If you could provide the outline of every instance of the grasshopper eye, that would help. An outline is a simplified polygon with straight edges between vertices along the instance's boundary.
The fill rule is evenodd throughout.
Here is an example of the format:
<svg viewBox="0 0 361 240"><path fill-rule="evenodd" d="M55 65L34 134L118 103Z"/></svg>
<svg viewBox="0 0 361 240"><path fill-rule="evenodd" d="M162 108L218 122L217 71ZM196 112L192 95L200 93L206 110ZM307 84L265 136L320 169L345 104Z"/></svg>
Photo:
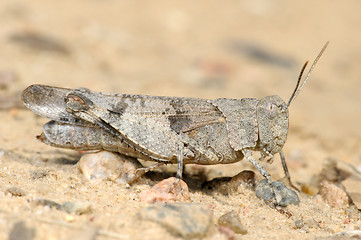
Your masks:
<svg viewBox="0 0 361 240"><path fill-rule="evenodd" d="M273 103L271 105L270 103L269 110L271 111L275 111L277 109L277 105Z"/></svg>

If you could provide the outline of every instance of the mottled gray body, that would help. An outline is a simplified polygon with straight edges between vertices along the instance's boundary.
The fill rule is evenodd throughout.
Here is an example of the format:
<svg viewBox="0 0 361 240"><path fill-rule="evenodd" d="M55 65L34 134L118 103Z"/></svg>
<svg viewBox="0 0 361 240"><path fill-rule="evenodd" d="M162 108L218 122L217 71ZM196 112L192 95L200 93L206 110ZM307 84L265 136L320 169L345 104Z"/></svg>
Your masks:
<svg viewBox="0 0 361 240"><path fill-rule="evenodd" d="M286 139L288 126L288 113L286 104L277 96L267 97L261 100L247 98L239 100L235 99L223 99L209 100L189 98L159 97L138 95L112 94L93 92L87 89L77 89L73 90L40 85L33 85L24 90L23 101L26 106L36 113L54 120L45 125L43 134L37 138L52 146L82 150L102 150L115 151L125 155L150 160L177 163L179 156L179 146L183 146L181 150L184 163L207 164L205 165L233 163L241 160L244 156L244 150L261 151L263 157L271 157L282 149Z"/></svg>
<svg viewBox="0 0 361 240"><path fill-rule="evenodd" d="M52 119L49 123L45 124L43 133L37 138L45 143L58 147L82 150L105 150L117 152L133 157L165 163L178 163L177 176L181 177L184 163L204 164L204 165L233 163L247 158L267 180L273 197L273 206L277 205L275 193L269 173L252 156L252 151L259 151L262 159L266 158L270 163L276 153L280 154L285 175L291 181L282 149L286 140L288 129L288 107L304 86L317 62L327 47L328 41L316 58L302 84L300 85L301 79L308 62L302 68L296 87L287 104L279 97L275 95L266 97L260 100L249 98L239 99L227 99L223 98L211 100L192 98L162 97L153 96L118 94L107 94L82 88L73 90L42 85L33 85L24 90L22 97L24 105L37 114Z"/></svg>

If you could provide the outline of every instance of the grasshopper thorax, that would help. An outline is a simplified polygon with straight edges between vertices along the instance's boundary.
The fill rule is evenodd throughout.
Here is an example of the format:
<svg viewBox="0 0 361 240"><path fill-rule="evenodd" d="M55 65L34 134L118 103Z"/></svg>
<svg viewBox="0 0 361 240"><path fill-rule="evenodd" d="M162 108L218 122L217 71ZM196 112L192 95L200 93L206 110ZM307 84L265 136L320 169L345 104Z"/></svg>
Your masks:
<svg viewBox="0 0 361 240"><path fill-rule="evenodd" d="M279 96L275 95L273 96L268 96L260 100L257 106L256 112L257 116L258 130L258 143L261 153L262 157L271 157L280 151L285 143L287 136L289 123L288 116L288 110L287 105Z"/></svg>

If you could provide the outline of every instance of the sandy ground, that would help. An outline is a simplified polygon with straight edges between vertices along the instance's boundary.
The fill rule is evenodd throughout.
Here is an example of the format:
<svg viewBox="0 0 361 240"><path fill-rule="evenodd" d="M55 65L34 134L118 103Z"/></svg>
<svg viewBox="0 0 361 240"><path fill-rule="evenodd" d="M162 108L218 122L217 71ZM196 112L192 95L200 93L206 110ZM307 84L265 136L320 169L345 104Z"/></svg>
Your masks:
<svg viewBox="0 0 361 240"><path fill-rule="evenodd" d="M100 229L96 239L177 239L155 223L141 221L135 217L141 209L150 205L140 201L139 194L158 182L146 179L128 189L113 182L106 181L94 184L85 180L75 162L82 156L78 152L53 148L45 145L35 139L46 120L21 107L19 93L30 84L37 83L71 88L82 87L107 92L207 98L227 98L262 97L276 94L286 100L291 94L304 61L314 59L326 41L331 42L302 92L290 107L290 130L284 149L293 181L298 187L310 183L313 176L319 174L325 161L331 158L342 164L361 169L361 73L359 65L361 61L361 3L355 0L339 1L288 1L284 0L222 1L117 1L113 0L49 1L2 0L0 6L0 129L0 239L7 239L16 222L24 221L29 231L35 231L34 239L75 239L79 231L91 227ZM228 239L217 227L217 220L222 214L234 210L240 214L242 222L248 233L234 237L252 239L312 239L331 236L340 232L360 230L360 212L352 204L340 207L332 206L318 194L312 196L300 192L301 205L286 207L293 216L289 218L270 208L256 197L254 192L248 189L225 196L221 194L208 195L198 188L190 187L190 196L193 203L201 203L212 208L212 226L205 239ZM93 213L77 215L42 206L34 207L31 203L39 197L61 203L68 201L86 201L92 203ZM210 167L219 176L232 176L245 169L254 170L248 162L243 161L234 165ZM284 176L277 156L273 165L266 165L274 180ZM23 196L15 196L7 191L11 186L23 190ZM301 218L305 225L297 227L295 222Z"/></svg>

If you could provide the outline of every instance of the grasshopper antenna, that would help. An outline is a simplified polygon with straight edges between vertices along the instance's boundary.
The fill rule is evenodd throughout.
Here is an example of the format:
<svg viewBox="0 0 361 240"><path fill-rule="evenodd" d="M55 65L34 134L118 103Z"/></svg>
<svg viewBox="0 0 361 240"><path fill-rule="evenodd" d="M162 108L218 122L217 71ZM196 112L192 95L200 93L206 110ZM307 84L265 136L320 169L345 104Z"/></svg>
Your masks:
<svg viewBox="0 0 361 240"><path fill-rule="evenodd" d="M318 61L324 52L327 47L329 43L329 41L327 41L318 55L314 61L304 80L301 85L300 85L303 73L308 63L308 61L304 64L301 70L296 86L287 104L287 107L289 107L291 103L297 96L300 92L309 78L312 72Z"/></svg>

